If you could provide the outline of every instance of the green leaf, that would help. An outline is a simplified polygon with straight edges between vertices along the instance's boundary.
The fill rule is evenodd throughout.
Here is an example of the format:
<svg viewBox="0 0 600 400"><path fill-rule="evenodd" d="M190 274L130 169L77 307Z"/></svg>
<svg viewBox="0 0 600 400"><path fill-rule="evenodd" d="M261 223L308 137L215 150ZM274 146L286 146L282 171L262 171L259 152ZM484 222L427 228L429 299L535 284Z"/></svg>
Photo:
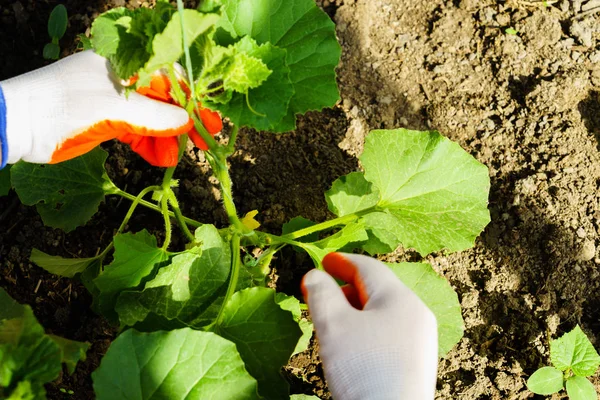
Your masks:
<svg viewBox="0 0 600 400"><path fill-rule="evenodd" d="M48 33L51 38L61 39L64 35L66 31L68 23L68 19L67 10L64 5L60 4L53 8L53 10L50 15L48 23Z"/></svg>
<svg viewBox="0 0 600 400"><path fill-rule="evenodd" d="M34 385L29 381L20 381L10 395L6 400L29 400L46 399L46 392L41 384Z"/></svg>
<svg viewBox="0 0 600 400"><path fill-rule="evenodd" d="M570 400L598 400L598 395L593 384L589 380L584 377L580 376L573 376L566 380L566 390Z"/></svg>
<svg viewBox="0 0 600 400"><path fill-rule="evenodd" d="M292 296L285 295L284 293L276 293L276 301L282 309L291 312L295 320L298 324L302 332L302 335L297 344L292 356L307 350L309 346L313 333L313 323L302 317L302 313L299 300Z"/></svg>
<svg viewBox="0 0 600 400"><path fill-rule="evenodd" d="M125 292L119 298L116 309L122 324L134 326L138 329L153 330L153 323L169 324L168 320L173 320L173 326L185 325L200 328L211 323L217 315L223 300L231 267L231 254L229 244L224 242L216 228L211 225L204 225L196 230L196 236L202 243L199 249L194 249L180 254L172 258L170 264L161 268L155 278L146 283L143 290Z"/></svg>
<svg viewBox="0 0 600 400"><path fill-rule="evenodd" d="M80 226L85 225L97 211L106 194L115 194L116 188L106 173L104 166L108 154L99 147L82 156L59 164L49 165L30 164L22 162L13 165L11 172L12 183L22 203L26 205L36 205L45 225L69 232Z"/></svg>
<svg viewBox="0 0 600 400"><path fill-rule="evenodd" d="M382 243L389 244L391 232L397 238L397 242L407 248L415 248L422 256L445 248L452 252L472 247L475 239L490 221L487 202L490 185L487 168L457 145L434 131L422 132L400 129L373 131L367 137L364 151L360 159L365 169L365 177L379 193L377 208L382 210L390 221L385 223L389 230L384 237L379 236L380 228L370 230Z"/></svg>
<svg viewBox="0 0 600 400"><path fill-rule="evenodd" d="M117 54L120 44L121 37L127 34L127 30L130 26L134 12L123 7L119 7L102 14L95 19L91 29L91 41L95 52L101 56L109 58Z"/></svg>
<svg viewBox="0 0 600 400"><path fill-rule="evenodd" d="M140 73L140 85L144 85L145 82L149 80L150 75L161 68L167 67L180 59L184 52L180 13L176 12L172 16L170 21L162 32L153 37L152 46L153 53L145 65ZM186 34L186 39L190 45L201 35L211 29L219 18L218 14L205 14L194 10L186 9L183 14L184 26Z"/></svg>
<svg viewBox="0 0 600 400"><path fill-rule="evenodd" d="M58 44L54 43L48 43L44 46L43 51L43 58L47 60L58 60L60 56L60 47Z"/></svg>
<svg viewBox="0 0 600 400"><path fill-rule="evenodd" d="M559 370L553 367L544 367L537 370L527 381L527 388L534 393L542 395L549 395L557 392L563 389L563 373Z"/></svg>
<svg viewBox="0 0 600 400"><path fill-rule="evenodd" d="M61 370L61 351L58 345L44 333L44 329L38 322L29 306L19 304L10 297L4 289L0 288L0 387L7 387L15 385L21 381L31 381L34 391L38 387L57 378Z"/></svg>
<svg viewBox="0 0 600 400"><path fill-rule="evenodd" d="M291 312L282 309L275 300L275 290L257 287L236 292L225 306L222 322L216 328L218 333L223 337L235 343L248 371L258 381L259 393L264 397L270 399L287 399L289 395L289 386L280 373L281 368L287 363L295 348L302 333Z"/></svg>
<svg viewBox="0 0 600 400"><path fill-rule="evenodd" d="M140 287L144 279L153 273L161 262L168 260L169 256L165 250L158 248L156 238L144 230L135 234L128 233L115 236L114 241L114 259L93 282L99 292L98 296L94 299L95 307L98 311L113 321L117 319L115 308L119 294L126 289L132 289Z"/></svg>
<svg viewBox="0 0 600 400"><path fill-rule="evenodd" d="M393 251L398 247L399 241L396 234L398 222L395 216L385 212L373 212L366 215L359 220L362 223L367 227L368 240L365 242L360 244L360 247L372 255L389 253Z"/></svg>
<svg viewBox="0 0 600 400"><path fill-rule="evenodd" d="M571 369L575 375L585 377L593 375L600 365L600 357L587 337L578 325L572 331L563 335L562 337L550 342L550 355L552 363L555 367L562 371Z"/></svg>
<svg viewBox="0 0 600 400"><path fill-rule="evenodd" d="M335 77L335 69L340 60L341 48L336 38L335 25L325 13L317 7L313 0L223 0L222 17L218 24L235 39L248 35L261 44L268 42L287 51L286 63L290 69L290 75L294 88L294 95L289 104L287 114L280 123L270 129L276 132L283 132L295 129L295 115L332 106L340 99ZM275 74L276 70L268 66Z"/></svg>
<svg viewBox="0 0 600 400"><path fill-rule="evenodd" d="M68 259L57 256L51 256L37 249L33 249L30 258L30 260L38 266L51 273L57 275L71 278L78 274L83 272L91 265L99 260L99 257L74 259Z"/></svg>
<svg viewBox="0 0 600 400"><path fill-rule="evenodd" d="M244 39L231 47L232 55L235 59L235 54L245 54L245 57L250 57L261 61L271 73L266 80L260 86L248 90L247 94L226 92L220 97L215 98L208 96L202 101L204 106L217 110L231 119L233 123L239 126L248 126L260 130L271 130L286 114L290 100L294 92L294 88L290 79L290 70L286 64L286 51L269 43L254 47L250 43L255 43L249 39ZM221 65L222 62L218 64L221 70L221 75L227 77L230 73L231 64ZM206 84L214 82L214 78L209 80L206 76L203 80ZM214 77L220 76L218 72L213 72ZM220 57L223 55L218 53L214 57Z"/></svg>
<svg viewBox="0 0 600 400"><path fill-rule="evenodd" d="M440 357L444 357L460 340L463 336L464 332L464 324L461 312L460 302L456 293L445 278L438 275L428 263L403 263L397 264L389 263L387 264L401 281L418 296L433 313L437 319L438 329L438 353Z"/></svg>
<svg viewBox="0 0 600 400"><path fill-rule="evenodd" d="M285 235L306 228L316 225L316 223L303 217L300 216L292 218L289 222L283 224L282 229L282 235ZM313 242L319 240L319 235L318 231L313 233L302 237L295 240L302 242Z"/></svg>
<svg viewBox="0 0 600 400"><path fill-rule="evenodd" d="M379 199L378 193L374 191L371 183L366 180L363 173L359 172L353 172L336 180L333 184L331 189L326 192L326 198L329 210L340 217L355 213L367 209L374 207L378 203Z"/></svg>
<svg viewBox="0 0 600 400"><path fill-rule="evenodd" d="M10 173L11 165L9 165L4 168L0 170L0 197L8 195L9 191L10 191L11 187Z"/></svg>
<svg viewBox="0 0 600 400"><path fill-rule="evenodd" d="M314 262L316 267L322 269L322 260L327 254L343 248L352 243L357 243L367 240L368 238L364 225L360 223L351 223L336 233L326 238L316 242L299 245L302 248L310 255Z"/></svg>
<svg viewBox="0 0 600 400"><path fill-rule="evenodd" d="M155 399L184 400L184 399L245 400L258 399L256 380L248 374L234 344L210 332L195 331L187 328L168 332L141 333L130 329L121 334L111 345L97 370L92 373L94 389L98 400L114 400L117 393L120 399L138 400Z"/></svg>
<svg viewBox="0 0 600 400"><path fill-rule="evenodd" d="M67 339L53 335L48 335L48 337L54 341L58 345L61 350L62 356L62 362L65 363L70 374L74 373L76 366L79 361L85 361L87 351L91 345L89 342L80 342Z"/></svg>

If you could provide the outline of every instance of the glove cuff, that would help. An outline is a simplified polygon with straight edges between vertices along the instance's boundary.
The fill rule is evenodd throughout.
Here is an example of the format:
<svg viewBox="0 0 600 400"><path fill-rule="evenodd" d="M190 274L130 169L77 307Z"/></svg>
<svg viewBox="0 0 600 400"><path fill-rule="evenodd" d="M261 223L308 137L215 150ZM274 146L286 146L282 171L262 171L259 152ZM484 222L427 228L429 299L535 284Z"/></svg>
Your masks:
<svg viewBox="0 0 600 400"><path fill-rule="evenodd" d="M3 154L2 163L14 164L30 153L31 153L33 145L32 136L32 120L41 112L35 105L31 104L30 100L32 96L31 89L36 87L37 82L31 85L24 79L19 77L0 82L0 87L2 88L4 101L4 137L1 137ZM24 77L35 76L29 74Z"/></svg>
<svg viewBox="0 0 600 400"><path fill-rule="evenodd" d="M2 88L0 85L0 169L4 168L8 161L8 149L7 134L6 111L6 104Z"/></svg>

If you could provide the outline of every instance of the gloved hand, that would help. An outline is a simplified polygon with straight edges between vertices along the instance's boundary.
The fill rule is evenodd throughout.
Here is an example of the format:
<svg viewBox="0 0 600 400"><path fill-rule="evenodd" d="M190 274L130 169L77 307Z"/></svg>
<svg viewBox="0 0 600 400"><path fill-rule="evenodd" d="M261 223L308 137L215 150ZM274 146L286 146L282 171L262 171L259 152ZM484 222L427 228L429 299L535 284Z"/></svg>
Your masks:
<svg viewBox="0 0 600 400"><path fill-rule="evenodd" d="M177 136L189 132L193 127L193 122L182 108L153 100L137 93L130 93L128 100L118 80L112 73L107 60L91 51L86 51L66 58L49 66L0 83L0 167L21 160L36 163L58 163L84 154L103 142L118 138L132 145L135 150L150 163L156 166L173 166L177 164L178 148Z"/></svg>
<svg viewBox="0 0 600 400"><path fill-rule="evenodd" d="M429 400L434 398L436 383L438 354L437 327L435 316L421 300L399 280L391 270L378 260L365 256L330 252L323 260L323 266L328 273L318 270L309 271L303 279L302 288L315 327L327 382L334 399L345 400ZM339 287L333 277L348 282L347 286Z"/></svg>

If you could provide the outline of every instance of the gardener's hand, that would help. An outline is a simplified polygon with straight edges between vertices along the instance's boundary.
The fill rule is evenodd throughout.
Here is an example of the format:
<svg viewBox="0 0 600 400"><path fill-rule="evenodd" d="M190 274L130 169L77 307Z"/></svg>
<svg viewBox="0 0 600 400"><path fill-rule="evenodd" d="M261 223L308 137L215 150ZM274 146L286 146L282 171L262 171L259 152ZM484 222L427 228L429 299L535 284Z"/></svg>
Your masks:
<svg viewBox="0 0 600 400"><path fill-rule="evenodd" d="M302 287L316 331L320 347L319 353L322 360L328 385L334 399L347 400L388 400L429 400L434 398L437 372L437 325L435 317L425 304L395 276L389 268L377 260L365 256L337 253L330 253L323 259L323 266L328 273L318 270L312 270L303 278ZM348 285L340 288L333 277L346 281Z"/></svg>
<svg viewBox="0 0 600 400"><path fill-rule="evenodd" d="M190 131L194 125L185 110L173 105L159 102L133 92L126 99L123 88L111 71L108 60L89 50L66 58L49 66L0 83L0 167L21 160L36 163L57 163L82 155L105 141L118 138L128 143L151 164L158 166L176 166L178 154L177 136Z"/></svg>

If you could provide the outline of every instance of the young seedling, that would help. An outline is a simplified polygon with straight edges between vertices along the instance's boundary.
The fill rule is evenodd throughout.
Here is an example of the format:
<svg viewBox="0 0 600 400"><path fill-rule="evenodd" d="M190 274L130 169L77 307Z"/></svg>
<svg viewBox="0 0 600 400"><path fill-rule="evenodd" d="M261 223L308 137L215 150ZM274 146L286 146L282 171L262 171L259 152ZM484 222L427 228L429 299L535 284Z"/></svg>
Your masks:
<svg viewBox="0 0 600 400"><path fill-rule="evenodd" d="M527 381L527 387L534 393L542 395L548 395L556 393L566 388L567 394L571 400L597 400L598 396L593 385L587 378L595 373L600 365L600 357L587 337L580 327L576 326L571 332L565 334L560 338L550 342L550 357L553 367L543 367L537 370Z"/></svg>
<svg viewBox="0 0 600 400"><path fill-rule="evenodd" d="M66 31L68 22L68 16L67 11L64 5L60 4L52 10L48 23L48 32L52 42L47 44L44 48L43 53L43 58L50 60L58 60L60 55L60 48L59 41L64 35Z"/></svg>

